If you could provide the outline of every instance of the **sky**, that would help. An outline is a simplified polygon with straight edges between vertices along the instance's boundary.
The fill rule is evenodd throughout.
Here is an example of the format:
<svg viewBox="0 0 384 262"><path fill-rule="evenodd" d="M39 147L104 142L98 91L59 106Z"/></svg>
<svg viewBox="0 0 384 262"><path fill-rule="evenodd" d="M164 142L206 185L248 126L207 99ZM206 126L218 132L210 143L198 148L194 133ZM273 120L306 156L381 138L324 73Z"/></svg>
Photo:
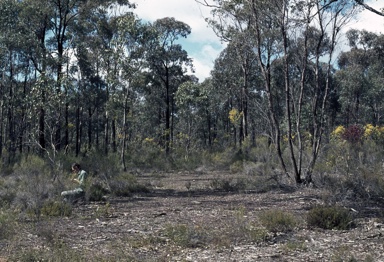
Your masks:
<svg viewBox="0 0 384 262"><path fill-rule="evenodd" d="M191 27L191 34L182 43L183 48L188 52L189 56L193 59L193 63L195 68L195 75L199 78L200 82L210 76L210 72L213 67L214 61L225 47L225 43L221 43L220 39L216 36L212 29L206 23L205 18L210 16L210 9L199 4L194 0L131 0L138 6L134 11L140 19L152 22L160 18L168 17L172 17L187 24ZM354 28L359 30L363 29L377 33L384 33L384 17L375 14L369 11L364 11L357 16L357 20L352 22L346 29ZM383 6L383 0L369 0L365 2L378 10ZM346 43L341 43L341 45L346 45Z"/></svg>

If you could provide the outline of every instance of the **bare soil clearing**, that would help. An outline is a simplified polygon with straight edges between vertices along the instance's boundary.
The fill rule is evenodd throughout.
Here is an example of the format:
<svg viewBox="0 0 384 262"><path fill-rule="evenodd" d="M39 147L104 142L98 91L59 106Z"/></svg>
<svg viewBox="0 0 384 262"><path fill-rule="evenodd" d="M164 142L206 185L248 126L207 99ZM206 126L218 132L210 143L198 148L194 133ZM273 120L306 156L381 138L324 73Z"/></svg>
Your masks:
<svg viewBox="0 0 384 262"><path fill-rule="evenodd" d="M74 252L78 251L90 259L97 258L107 261L384 261L384 237L383 210L379 203L364 204L356 203L345 203L355 215L356 227L348 231L309 229L306 224L306 215L311 206L323 204L325 191L307 188L296 189L292 188L278 189L267 192L218 192L209 188L210 181L218 176L215 174L162 174L154 178L154 175L139 178L144 183L151 184L154 188L151 193L138 195L128 198L111 198L105 203L87 203L75 206L72 215L67 218L52 218L38 222L31 227L19 232L17 248L11 244L0 245L0 255L6 258L11 250L26 248L43 249L51 249L54 243L59 242ZM257 235L252 239L242 236L242 227L261 227L258 217L263 211L277 209L292 213L299 223L293 231L286 233L268 233L261 238ZM179 233L179 238L170 236L170 232Z"/></svg>

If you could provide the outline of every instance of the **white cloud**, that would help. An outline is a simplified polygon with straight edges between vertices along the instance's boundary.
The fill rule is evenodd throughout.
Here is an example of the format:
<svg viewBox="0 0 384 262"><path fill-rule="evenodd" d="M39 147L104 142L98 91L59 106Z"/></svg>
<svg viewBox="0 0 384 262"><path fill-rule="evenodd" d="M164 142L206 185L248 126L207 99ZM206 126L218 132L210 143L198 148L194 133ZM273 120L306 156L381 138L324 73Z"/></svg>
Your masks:
<svg viewBox="0 0 384 262"><path fill-rule="evenodd" d="M210 16L210 9L199 4L194 0L132 0L137 4L137 8L134 11L140 19L147 20L152 22L158 19L166 17L172 17L187 24L191 27L191 33L186 39L182 41L183 46L193 60L195 69L195 75L202 81L210 75L210 72L213 67L213 62L224 47L223 45L213 31L207 24L204 18Z"/></svg>
<svg viewBox="0 0 384 262"><path fill-rule="evenodd" d="M364 30L371 32L378 33L384 33L384 17L378 15L366 9L362 9L360 13L342 29L336 54L335 59L336 59L339 53L348 51L350 48L348 42L345 33L351 29ZM377 10L379 10L384 7L382 2L374 0L370 0L365 3Z"/></svg>
<svg viewBox="0 0 384 262"><path fill-rule="evenodd" d="M187 24L191 27L192 32L187 39L182 40L182 44L194 62L195 74L201 81L210 76L210 71L212 70L214 61L225 46L215 34L208 26L204 19L210 16L210 9L201 5L194 0L131 0L137 4L137 7L134 11L140 19L147 20L152 22L158 19L166 17L172 17ZM359 30L363 29L377 33L384 33L384 18L365 9L358 15L357 20L352 22L345 29L344 33L349 29L354 28ZM383 0L370 0L365 2L378 10L383 7ZM344 51L347 47L345 38L342 37L340 49Z"/></svg>
<svg viewBox="0 0 384 262"><path fill-rule="evenodd" d="M384 33L384 17L383 17L372 12L368 10L363 10L358 16L356 21L352 22L350 27L356 29L361 30L365 30L376 33ZM371 0L366 2L368 3L367 4L377 10L379 10L384 7L383 2L384 1Z"/></svg>

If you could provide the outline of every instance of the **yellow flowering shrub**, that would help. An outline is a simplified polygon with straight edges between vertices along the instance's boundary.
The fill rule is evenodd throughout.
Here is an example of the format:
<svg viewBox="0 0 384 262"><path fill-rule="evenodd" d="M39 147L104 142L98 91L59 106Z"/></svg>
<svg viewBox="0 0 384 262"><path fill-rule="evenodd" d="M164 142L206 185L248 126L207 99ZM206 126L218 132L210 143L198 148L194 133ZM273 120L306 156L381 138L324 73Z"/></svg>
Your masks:
<svg viewBox="0 0 384 262"><path fill-rule="evenodd" d="M377 127L376 127L371 124L368 124L364 126L364 137L367 138L371 137L377 133Z"/></svg>
<svg viewBox="0 0 384 262"><path fill-rule="evenodd" d="M344 133L345 133L345 129L344 126L340 125L331 133L331 137L336 138L341 138Z"/></svg>
<svg viewBox="0 0 384 262"><path fill-rule="evenodd" d="M235 108L234 108L229 111L229 118L232 124L239 124L241 119L243 115L243 112L241 112Z"/></svg>
<svg viewBox="0 0 384 262"><path fill-rule="evenodd" d="M331 134L331 138L338 139L340 139L350 141L354 141L353 137L357 139L354 140L360 140L359 137L362 139L371 139L377 142L384 142L384 126L375 126L371 124L367 124L364 126L359 128L359 126L357 125L352 125L347 128L341 125L337 126L335 129Z"/></svg>

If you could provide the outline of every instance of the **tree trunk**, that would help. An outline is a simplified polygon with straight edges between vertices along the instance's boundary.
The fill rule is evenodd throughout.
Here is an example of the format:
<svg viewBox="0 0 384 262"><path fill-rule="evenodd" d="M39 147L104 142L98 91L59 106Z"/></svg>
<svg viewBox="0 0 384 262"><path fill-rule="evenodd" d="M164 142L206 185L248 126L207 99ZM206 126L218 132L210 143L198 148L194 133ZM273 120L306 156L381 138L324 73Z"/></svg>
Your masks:
<svg viewBox="0 0 384 262"><path fill-rule="evenodd" d="M88 126L87 135L88 139L87 139L88 144L88 148L92 148L92 126L93 128L92 122L92 118L93 112L92 114L92 109L89 105L88 110Z"/></svg>
<svg viewBox="0 0 384 262"><path fill-rule="evenodd" d="M104 134L104 151L105 155L108 155L109 138L109 118L108 111L106 111L105 114L105 118L104 131L105 129Z"/></svg>
<svg viewBox="0 0 384 262"><path fill-rule="evenodd" d="M80 138L81 134L80 129L80 106L77 106L76 111L76 147L75 152L76 158L79 155L80 151Z"/></svg>
<svg viewBox="0 0 384 262"><path fill-rule="evenodd" d="M116 120L114 116L113 119L111 121L111 127L112 131L111 129L112 135L111 133L112 147L112 152L115 153L117 152L116 134Z"/></svg>
<svg viewBox="0 0 384 262"><path fill-rule="evenodd" d="M170 150L170 121L171 117L170 102L171 101L170 96L170 86L168 74L168 70L165 71L167 71L166 80L166 84L165 82L166 88L166 114L165 118L166 122L165 133L165 148L166 154L168 154Z"/></svg>

